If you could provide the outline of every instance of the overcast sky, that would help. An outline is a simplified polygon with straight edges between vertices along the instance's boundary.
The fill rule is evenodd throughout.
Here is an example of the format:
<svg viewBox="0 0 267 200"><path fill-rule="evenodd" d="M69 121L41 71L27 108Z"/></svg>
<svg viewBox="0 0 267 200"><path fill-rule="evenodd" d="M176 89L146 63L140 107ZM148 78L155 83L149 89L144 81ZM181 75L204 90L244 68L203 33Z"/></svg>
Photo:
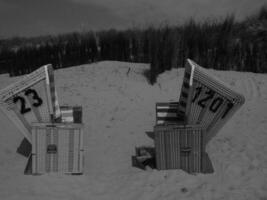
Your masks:
<svg viewBox="0 0 267 200"><path fill-rule="evenodd" d="M19 36L33 36L62 33L76 31L80 31L95 30L113 28L124 28L136 26L144 26L152 24L167 23L175 24L183 22L190 17L192 17L198 20L209 18L219 18L229 14L234 13L237 19L239 20L257 11L262 5L267 4L267 0L0 0L0 38Z"/></svg>

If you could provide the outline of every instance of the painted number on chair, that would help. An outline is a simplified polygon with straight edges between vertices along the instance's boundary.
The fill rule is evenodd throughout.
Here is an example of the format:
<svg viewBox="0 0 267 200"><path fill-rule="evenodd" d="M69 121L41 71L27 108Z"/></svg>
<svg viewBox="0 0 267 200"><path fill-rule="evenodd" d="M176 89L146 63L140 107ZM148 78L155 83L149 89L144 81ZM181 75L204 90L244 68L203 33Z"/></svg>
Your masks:
<svg viewBox="0 0 267 200"><path fill-rule="evenodd" d="M204 91L202 87L197 87L195 91L195 93L192 100L192 104L196 102L198 106L202 107L203 109L206 108L209 102L212 101L209 106L209 110L215 114L224 103L224 99L220 97L213 98L215 97L215 93L213 90L209 89L205 91ZM229 112L233 107L235 105L227 99L227 106L221 117L223 119ZM199 97L202 92L203 92L206 94L202 96L204 97L199 98Z"/></svg>
<svg viewBox="0 0 267 200"><path fill-rule="evenodd" d="M31 89L29 89L25 91L24 94L26 97L27 98L31 98L32 106L37 107L41 106L43 104L43 100L40 97L36 91L37 90ZM25 97L21 96L15 96L13 99L13 103L21 105L20 106L20 113L23 114L27 113L31 111L31 107L27 106L26 103Z"/></svg>

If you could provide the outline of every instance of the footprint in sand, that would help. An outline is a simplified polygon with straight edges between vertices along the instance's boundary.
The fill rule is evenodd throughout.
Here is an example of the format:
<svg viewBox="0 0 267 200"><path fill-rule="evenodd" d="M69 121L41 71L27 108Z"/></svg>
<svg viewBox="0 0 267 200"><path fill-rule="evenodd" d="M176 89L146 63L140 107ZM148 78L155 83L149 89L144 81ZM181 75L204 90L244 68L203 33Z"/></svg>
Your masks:
<svg viewBox="0 0 267 200"><path fill-rule="evenodd" d="M261 97L261 93L260 88L258 84L255 80L254 78L249 77L246 79L244 79L238 82L239 84L239 88L242 90L244 90L244 94L246 98L246 100L250 101L254 101L253 102L257 100Z"/></svg>

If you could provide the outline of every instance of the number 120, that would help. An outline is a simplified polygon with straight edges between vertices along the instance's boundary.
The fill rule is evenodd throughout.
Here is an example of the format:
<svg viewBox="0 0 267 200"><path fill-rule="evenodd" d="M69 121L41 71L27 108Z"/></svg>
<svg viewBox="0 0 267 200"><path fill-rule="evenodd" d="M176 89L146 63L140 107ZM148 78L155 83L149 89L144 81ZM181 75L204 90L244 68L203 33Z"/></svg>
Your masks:
<svg viewBox="0 0 267 200"><path fill-rule="evenodd" d="M195 103L197 99L197 105L203 108L205 108L207 105L207 101L208 103L211 99L212 100L211 105L210 103L209 109L211 112L216 113L223 103L224 102L223 98L219 97L214 98L215 94L215 92L214 91L210 89L205 92L205 96L202 98L198 99L198 98L202 92L203 91L202 87L197 87L196 90L195 94L192 100L192 103ZM221 118L223 119L229 112L233 107L234 105L232 102L228 101L227 106Z"/></svg>

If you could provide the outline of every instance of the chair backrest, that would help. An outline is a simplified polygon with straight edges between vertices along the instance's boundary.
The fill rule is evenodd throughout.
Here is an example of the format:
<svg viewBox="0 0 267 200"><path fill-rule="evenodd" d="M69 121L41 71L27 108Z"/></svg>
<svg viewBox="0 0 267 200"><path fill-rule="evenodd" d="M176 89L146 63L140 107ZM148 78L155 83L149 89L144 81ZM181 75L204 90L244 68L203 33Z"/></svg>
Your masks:
<svg viewBox="0 0 267 200"><path fill-rule="evenodd" d="M234 114L244 103L245 99L243 95L233 89L232 86L218 79L213 73L206 69L200 66L191 60L189 58L186 63L184 77L179 100L180 105L179 110L180 115L186 116L186 124L199 124L203 125L206 129L207 133L206 142L210 141Z"/></svg>

